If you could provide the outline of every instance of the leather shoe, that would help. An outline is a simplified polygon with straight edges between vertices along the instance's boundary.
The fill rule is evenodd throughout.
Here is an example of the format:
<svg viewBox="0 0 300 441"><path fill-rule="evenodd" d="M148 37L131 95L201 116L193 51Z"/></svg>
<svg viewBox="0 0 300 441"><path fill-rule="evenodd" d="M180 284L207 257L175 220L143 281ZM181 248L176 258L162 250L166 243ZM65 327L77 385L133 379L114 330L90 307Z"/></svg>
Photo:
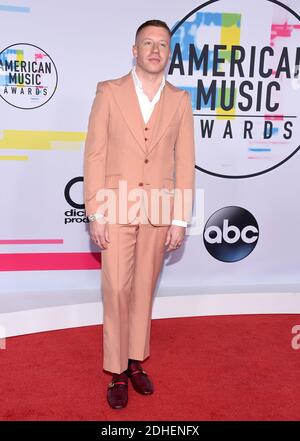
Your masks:
<svg viewBox="0 0 300 441"><path fill-rule="evenodd" d="M153 384L148 375L143 369L139 361L136 361L129 363L128 369L125 371L130 379L134 389L138 392L145 395L146 394L151 394L155 391L154 390Z"/></svg>
<svg viewBox="0 0 300 441"><path fill-rule="evenodd" d="M123 408L127 405L128 399L128 378L125 371L119 374L114 373L112 377L112 381L109 383L107 391L107 399L109 404L112 408L117 409Z"/></svg>

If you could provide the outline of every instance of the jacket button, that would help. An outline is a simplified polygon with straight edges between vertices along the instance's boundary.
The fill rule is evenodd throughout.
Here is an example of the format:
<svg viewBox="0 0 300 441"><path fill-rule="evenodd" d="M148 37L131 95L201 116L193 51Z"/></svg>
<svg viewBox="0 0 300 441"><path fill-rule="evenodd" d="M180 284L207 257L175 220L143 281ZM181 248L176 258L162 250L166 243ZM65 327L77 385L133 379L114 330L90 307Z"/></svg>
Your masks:
<svg viewBox="0 0 300 441"><path fill-rule="evenodd" d="M149 130L146 126L145 129L145 130Z"/></svg>
<svg viewBox="0 0 300 441"><path fill-rule="evenodd" d="M146 142L148 139L148 138L144 138Z"/></svg>
<svg viewBox="0 0 300 441"><path fill-rule="evenodd" d="M147 163L150 161L147 159L145 159L144 162Z"/></svg>
<svg viewBox="0 0 300 441"><path fill-rule="evenodd" d="M142 186L143 186L143 183L141 182L137 185Z"/></svg>

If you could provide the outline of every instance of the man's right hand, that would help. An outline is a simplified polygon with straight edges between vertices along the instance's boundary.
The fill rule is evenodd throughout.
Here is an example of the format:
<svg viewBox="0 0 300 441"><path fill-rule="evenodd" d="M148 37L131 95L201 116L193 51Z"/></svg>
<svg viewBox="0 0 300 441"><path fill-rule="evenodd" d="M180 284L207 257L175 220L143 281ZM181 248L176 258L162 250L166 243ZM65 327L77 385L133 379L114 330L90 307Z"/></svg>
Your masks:
<svg viewBox="0 0 300 441"><path fill-rule="evenodd" d="M92 240L101 248L102 248L106 249L110 241L109 237L108 224L100 220L95 220L97 221L90 222L90 234L91 240Z"/></svg>

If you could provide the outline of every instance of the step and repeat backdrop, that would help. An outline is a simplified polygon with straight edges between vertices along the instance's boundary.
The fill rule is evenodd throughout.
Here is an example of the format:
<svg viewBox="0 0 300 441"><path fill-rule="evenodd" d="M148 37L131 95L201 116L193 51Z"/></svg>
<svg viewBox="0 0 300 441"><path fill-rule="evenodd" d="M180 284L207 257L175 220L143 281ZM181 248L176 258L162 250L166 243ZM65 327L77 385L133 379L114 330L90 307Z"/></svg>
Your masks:
<svg viewBox="0 0 300 441"><path fill-rule="evenodd" d="M300 236L299 232L300 216L299 200L300 194L300 70L300 5L298 1L253 0L171 1L162 2L155 0L148 4L135 0L105 2L101 0L76 1L0 0L0 205L0 292L19 291L80 290L99 288L101 278L101 253L90 240L83 199L83 154L89 114L98 81L122 76L129 72L133 64L132 49L136 30L142 22L154 18L166 21L172 30L172 56L166 72L168 81L189 92L194 114L196 149L196 194L192 224L188 227L185 243L178 251L166 255L159 287L246 287L295 285L300 283Z"/></svg>

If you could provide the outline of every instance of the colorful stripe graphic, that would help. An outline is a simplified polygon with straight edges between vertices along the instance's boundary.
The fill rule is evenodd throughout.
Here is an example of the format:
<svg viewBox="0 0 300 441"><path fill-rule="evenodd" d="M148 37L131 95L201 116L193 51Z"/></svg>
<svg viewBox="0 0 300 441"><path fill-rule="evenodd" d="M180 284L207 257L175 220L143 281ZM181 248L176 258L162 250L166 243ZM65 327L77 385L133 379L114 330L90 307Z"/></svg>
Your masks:
<svg viewBox="0 0 300 441"><path fill-rule="evenodd" d="M298 24L290 24L286 22L284 23L272 23L271 32L271 40L270 45L273 47L275 44L275 40L278 38L290 38L294 30L300 30L300 25Z"/></svg>
<svg viewBox="0 0 300 441"><path fill-rule="evenodd" d="M271 160L272 158L268 156L248 156L248 159L263 160Z"/></svg>
<svg viewBox="0 0 300 441"><path fill-rule="evenodd" d="M0 271L38 271L61 270L82 270L101 269L101 252L89 252L67 253L50 253L16 253L0 254Z"/></svg>
<svg viewBox="0 0 300 441"><path fill-rule="evenodd" d="M3 155L0 155L0 160L11 160L15 161L16 160L20 160L24 161L29 159L29 157L27 156L8 155L7 156Z"/></svg>
<svg viewBox="0 0 300 441"><path fill-rule="evenodd" d="M20 244L63 244L65 240L61 239L7 239L5 240L0 240L0 245L4 245L11 244L15 245L15 244L19 245Z"/></svg>
<svg viewBox="0 0 300 441"><path fill-rule="evenodd" d="M30 7L9 5L0 4L0 12L13 12L26 13L30 13L31 9Z"/></svg>
<svg viewBox="0 0 300 441"><path fill-rule="evenodd" d="M250 148L247 150L251 151L262 152L268 151L271 151L271 148Z"/></svg>
<svg viewBox="0 0 300 441"><path fill-rule="evenodd" d="M230 60L231 56L231 49L233 45L240 45L241 21L241 14L231 13L222 13L221 22L221 38L220 45L226 45L228 49L225 51L220 51L220 55L226 60ZM217 119L222 119L225 113L227 119L234 119L235 115L235 107L230 110L226 111L220 108L219 103L216 110L217 115ZM226 87L226 94L225 92L227 102L230 101L228 100L230 89ZM236 96L236 89L235 91L235 98ZM218 92L218 98L220 95Z"/></svg>
<svg viewBox="0 0 300 441"><path fill-rule="evenodd" d="M22 130L3 130L0 134L0 149L39 150L67 150L71 151L80 150L83 146L86 136L86 132L46 131ZM0 155L0 160L27 160L28 156Z"/></svg>

